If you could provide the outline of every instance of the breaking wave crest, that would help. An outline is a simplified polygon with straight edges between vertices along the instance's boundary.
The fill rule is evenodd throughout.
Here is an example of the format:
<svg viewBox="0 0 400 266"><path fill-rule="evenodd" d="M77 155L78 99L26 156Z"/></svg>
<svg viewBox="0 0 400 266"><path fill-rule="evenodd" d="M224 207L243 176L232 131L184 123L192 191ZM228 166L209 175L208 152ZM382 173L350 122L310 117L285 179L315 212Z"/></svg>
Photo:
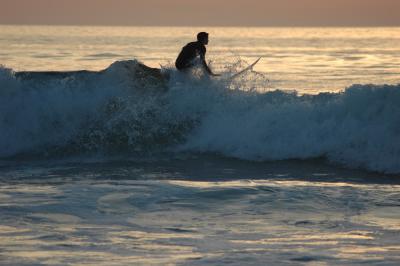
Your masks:
<svg viewBox="0 0 400 266"><path fill-rule="evenodd" d="M299 95L295 92L275 91L260 92L257 86L263 82L263 77L253 72L233 81L226 78L212 79L199 75L188 77L169 69L164 70L170 79L164 80L147 73L142 64L135 61L124 61L114 63L104 71L43 74L15 73L11 69L0 68L0 158L8 158L28 154L39 156L51 156L101 153L106 154L134 154L142 156L159 152L182 153L215 153L225 156L258 161L324 157L334 162L353 167L389 173L400 173L400 85L354 85L339 93L323 93L316 95Z"/></svg>

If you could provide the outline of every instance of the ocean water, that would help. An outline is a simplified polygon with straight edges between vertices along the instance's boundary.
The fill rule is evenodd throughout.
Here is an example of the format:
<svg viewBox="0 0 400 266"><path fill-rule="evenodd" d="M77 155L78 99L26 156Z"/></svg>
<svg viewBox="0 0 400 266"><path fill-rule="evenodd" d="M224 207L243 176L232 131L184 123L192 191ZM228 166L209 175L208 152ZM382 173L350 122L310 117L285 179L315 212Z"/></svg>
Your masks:
<svg viewBox="0 0 400 266"><path fill-rule="evenodd" d="M400 27L386 28L218 28L130 27L86 27L0 26L0 63L17 71L26 70L77 70L82 69L99 70L107 67L116 60L125 60L136 59L151 67L173 64L182 46L195 39L196 32L205 31L211 33L207 56L216 72L221 71L239 59L251 62L259 57L263 58L254 70L266 73L271 82L263 87L269 89L290 89L302 92L315 93L323 91L341 91L354 84L398 84L400 72Z"/></svg>
<svg viewBox="0 0 400 266"><path fill-rule="evenodd" d="M399 28L216 28L0 26L0 189L0 265L369 265L398 265L400 261L400 55ZM172 64L181 47L202 29L211 33L207 56L214 71L223 74L218 78L211 78L195 68L190 76L176 72ZM143 65L159 68L168 79L162 81L150 74ZM261 61L252 69L234 79L230 77L261 56Z"/></svg>

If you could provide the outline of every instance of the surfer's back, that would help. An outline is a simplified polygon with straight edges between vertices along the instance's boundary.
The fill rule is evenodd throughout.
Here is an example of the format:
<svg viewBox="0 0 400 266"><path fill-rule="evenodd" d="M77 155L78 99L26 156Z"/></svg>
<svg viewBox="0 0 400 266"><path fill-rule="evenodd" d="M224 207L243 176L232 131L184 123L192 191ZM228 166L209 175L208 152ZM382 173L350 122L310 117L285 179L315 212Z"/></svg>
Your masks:
<svg viewBox="0 0 400 266"><path fill-rule="evenodd" d="M199 55L204 56L206 52L206 48L204 45L197 41L198 42L191 42L185 45L182 49L176 60L175 64L177 69L180 70L188 68L192 66L192 62L195 57Z"/></svg>

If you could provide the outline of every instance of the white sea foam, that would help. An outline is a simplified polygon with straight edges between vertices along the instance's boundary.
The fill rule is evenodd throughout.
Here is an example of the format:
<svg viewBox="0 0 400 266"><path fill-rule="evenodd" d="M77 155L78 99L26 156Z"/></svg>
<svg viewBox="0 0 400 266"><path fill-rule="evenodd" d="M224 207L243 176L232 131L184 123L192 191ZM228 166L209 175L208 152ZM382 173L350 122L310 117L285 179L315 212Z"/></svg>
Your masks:
<svg viewBox="0 0 400 266"><path fill-rule="evenodd" d="M78 73L57 78L51 77L17 78L10 69L0 68L0 156L4 158L24 154L44 154L56 151L66 153L108 152L112 153L125 152L139 153L160 151L216 153L226 156L258 161L325 157L334 162L349 166L389 173L400 173L400 85L354 85L340 93L327 93L316 95L298 95L294 92L274 91L260 93L257 89L263 79L254 72L234 82L224 79L209 79L205 77L188 78L171 70L167 92L157 92L151 79L135 77L131 71L139 64L135 61L116 62L102 73Z"/></svg>

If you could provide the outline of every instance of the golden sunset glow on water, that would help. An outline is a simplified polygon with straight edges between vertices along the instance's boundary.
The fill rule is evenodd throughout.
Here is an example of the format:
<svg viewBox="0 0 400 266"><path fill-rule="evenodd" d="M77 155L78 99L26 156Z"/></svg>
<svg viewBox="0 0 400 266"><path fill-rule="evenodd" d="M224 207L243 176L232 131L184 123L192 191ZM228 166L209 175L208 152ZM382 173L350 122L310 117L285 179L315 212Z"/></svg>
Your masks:
<svg viewBox="0 0 400 266"><path fill-rule="evenodd" d="M210 34L207 57L215 71L220 72L228 71L237 60L244 60L247 64L262 56L255 70L266 74L271 82L259 85L261 90L288 89L301 92L316 93L324 91L340 91L353 84L371 83L376 84L382 83L395 84L400 74L399 44L400 28L395 27L383 28L338 28L244 27L140 27L68 26L0 26L0 51L0 63L17 71L35 71L100 70L105 69L118 60L138 60L148 66L174 68L174 61L183 45L194 40L198 31L207 30Z"/></svg>

